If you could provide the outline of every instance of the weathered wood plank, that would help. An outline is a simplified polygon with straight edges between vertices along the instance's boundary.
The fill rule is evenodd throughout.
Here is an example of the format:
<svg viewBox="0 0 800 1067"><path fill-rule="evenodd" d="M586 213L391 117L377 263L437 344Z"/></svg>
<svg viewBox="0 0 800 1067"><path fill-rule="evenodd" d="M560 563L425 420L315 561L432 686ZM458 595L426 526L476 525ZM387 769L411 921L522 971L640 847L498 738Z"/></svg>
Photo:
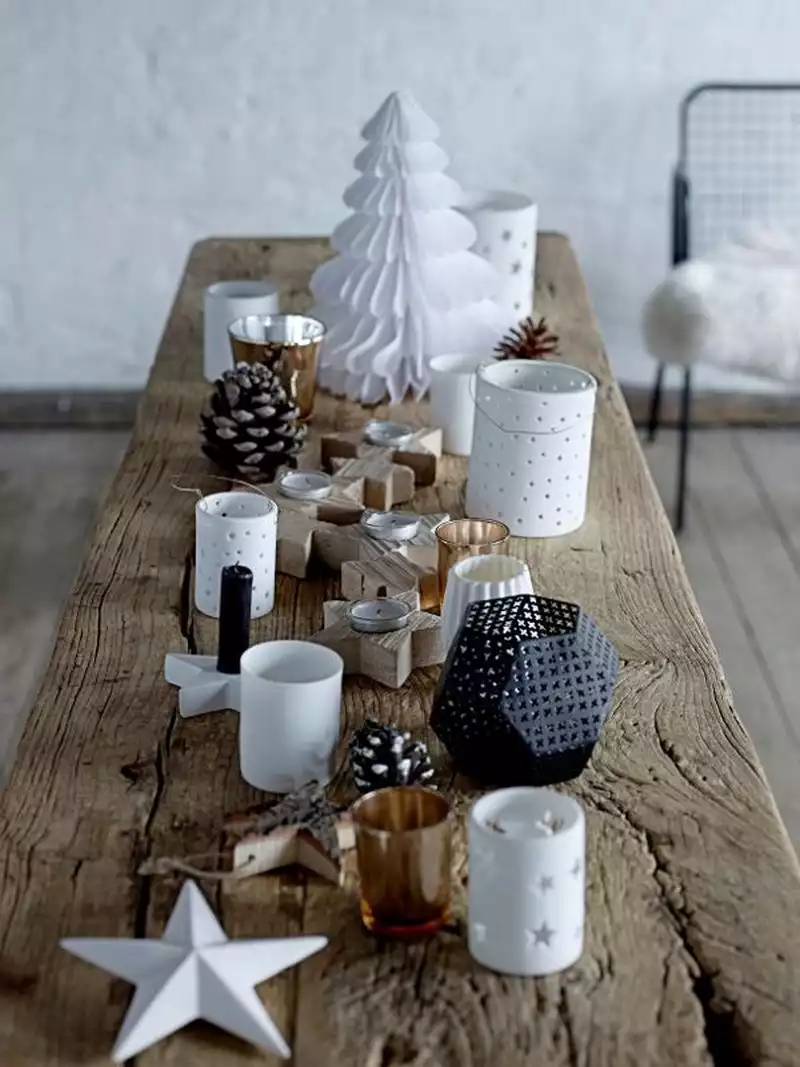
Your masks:
<svg viewBox="0 0 800 1067"><path fill-rule="evenodd" d="M553 541L515 541L514 549L529 560L537 589L580 601L615 641L625 661L614 710L589 768L569 789L587 805L589 819L589 938L584 959L567 973L541 981L496 977L470 961L458 926L424 946L381 945L361 935L356 916L352 864L344 891L291 872L216 890L216 903L231 934L262 936L300 929L329 934L329 949L263 989L264 999L295 1046L295 1064L526 1066L535 1060L568 1065L794 1064L800 1035L800 874L749 739L741 726L602 348L574 257L563 237L543 236L539 246L537 302L563 336L564 357L593 371L600 381L589 517L578 533ZM134 436L63 621L55 653L0 809L3 882L0 886L0 1043L4 1067L101 1063L126 1004L126 990L56 951L56 940L67 933L159 933L178 885L172 878L136 877L137 865L145 856L215 852L223 816L255 797L239 779L233 715L181 722L160 673L165 650L214 646L214 628L189 610L192 501L169 487L174 474L201 479L195 419L206 388L199 380L202 286L221 277L272 275L282 282L289 305L304 307L307 276L326 251L323 241L205 241L195 248L155 363ZM425 730L436 670L427 670L393 694L358 678L347 682L343 722L347 734L369 713ZM280 579L276 611L257 624L255 637L306 636L320 625L322 598L335 592L334 581ZM253 1059L249 1049L205 1032L181 1034L138 1057L146 1067L185 1060L216 1067ZM441 482L418 493L420 511L462 511L464 461L450 458L442 463ZM314 431L354 428L364 418L357 406L321 398ZM425 406L410 405L402 417L422 423Z"/></svg>

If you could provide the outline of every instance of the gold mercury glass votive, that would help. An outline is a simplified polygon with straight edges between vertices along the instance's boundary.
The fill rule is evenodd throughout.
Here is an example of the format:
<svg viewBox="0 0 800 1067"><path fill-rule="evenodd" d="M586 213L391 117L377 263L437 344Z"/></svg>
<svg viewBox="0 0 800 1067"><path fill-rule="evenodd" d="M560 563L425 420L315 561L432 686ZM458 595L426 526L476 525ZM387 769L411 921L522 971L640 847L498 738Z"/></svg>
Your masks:
<svg viewBox="0 0 800 1067"><path fill-rule="evenodd" d="M354 804L352 809L360 884L360 907L363 924L371 933L394 938L413 938L433 934L448 920L450 900L452 821L450 804L439 793L420 787L391 787L369 793Z"/></svg>
<svg viewBox="0 0 800 1067"><path fill-rule="evenodd" d="M510 531L507 525L497 520L462 518L441 523L435 530L438 548L437 563L440 599L443 601L450 568L457 562L470 557L492 554L504 554L507 550Z"/></svg>
<svg viewBox="0 0 800 1067"><path fill-rule="evenodd" d="M228 330L235 362L255 363L262 362L270 366L277 365L286 390L299 409L299 417L305 421L311 416L315 395L319 351L326 332L324 324L313 318L299 314L254 314L237 319L229 325Z"/></svg>

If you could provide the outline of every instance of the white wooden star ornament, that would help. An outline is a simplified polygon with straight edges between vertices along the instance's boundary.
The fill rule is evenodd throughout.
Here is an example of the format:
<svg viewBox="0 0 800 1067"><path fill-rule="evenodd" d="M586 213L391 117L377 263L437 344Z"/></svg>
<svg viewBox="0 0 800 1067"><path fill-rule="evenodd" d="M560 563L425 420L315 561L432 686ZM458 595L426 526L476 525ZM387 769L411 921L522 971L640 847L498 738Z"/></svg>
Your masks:
<svg viewBox="0 0 800 1067"><path fill-rule="evenodd" d="M96 938L67 938L60 945L75 956L137 986L112 1052L114 1062L121 1063L192 1022L201 1019L286 1059L292 1052L262 1004L253 987L300 962L328 945L324 936L230 941L194 881L185 881L161 940Z"/></svg>

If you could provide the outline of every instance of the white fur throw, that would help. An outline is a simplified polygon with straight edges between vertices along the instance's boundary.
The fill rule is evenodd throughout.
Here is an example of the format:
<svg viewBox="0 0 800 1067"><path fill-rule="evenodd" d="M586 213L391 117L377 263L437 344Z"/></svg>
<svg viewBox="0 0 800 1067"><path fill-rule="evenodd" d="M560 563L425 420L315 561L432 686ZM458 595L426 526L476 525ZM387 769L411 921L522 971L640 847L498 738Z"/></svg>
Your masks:
<svg viewBox="0 0 800 1067"><path fill-rule="evenodd" d="M725 246L701 258L679 265L648 299L643 314L643 331L649 351L660 362L689 365L700 361L733 371L745 372L788 382L800 382L800 249L784 236L767 230L751 231L736 242Z"/></svg>

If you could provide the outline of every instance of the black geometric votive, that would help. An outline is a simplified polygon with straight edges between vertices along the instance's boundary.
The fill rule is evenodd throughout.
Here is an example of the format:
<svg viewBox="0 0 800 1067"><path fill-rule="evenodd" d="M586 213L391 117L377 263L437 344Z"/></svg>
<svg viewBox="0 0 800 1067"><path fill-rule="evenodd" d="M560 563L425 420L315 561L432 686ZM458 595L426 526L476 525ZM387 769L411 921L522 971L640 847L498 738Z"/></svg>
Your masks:
<svg viewBox="0 0 800 1067"><path fill-rule="evenodd" d="M431 725L446 747L458 768L469 776L493 784L521 784L542 785L574 778L585 768L608 713L619 668L619 653L578 605L528 594L473 603L466 611L459 633L453 642L434 698Z"/></svg>

